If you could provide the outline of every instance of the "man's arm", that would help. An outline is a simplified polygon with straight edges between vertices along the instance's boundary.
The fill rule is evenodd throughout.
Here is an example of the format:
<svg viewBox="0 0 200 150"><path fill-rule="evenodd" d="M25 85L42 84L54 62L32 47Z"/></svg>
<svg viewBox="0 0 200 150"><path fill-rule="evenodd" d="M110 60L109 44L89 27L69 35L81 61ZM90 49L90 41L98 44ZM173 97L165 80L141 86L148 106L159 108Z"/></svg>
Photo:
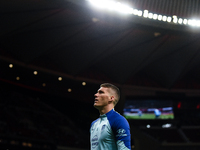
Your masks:
<svg viewBox="0 0 200 150"><path fill-rule="evenodd" d="M118 149L119 150L130 150L131 148L131 140L130 127L128 122L125 118L121 117L121 118L117 120L118 121L114 124L113 129L113 131L115 136Z"/></svg>
<svg viewBox="0 0 200 150"><path fill-rule="evenodd" d="M111 126L113 133L115 137L116 142L118 149L119 150L130 150L131 148L131 140L130 127L128 121L121 115L114 111L111 113L107 115L109 116L107 116Z"/></svg>

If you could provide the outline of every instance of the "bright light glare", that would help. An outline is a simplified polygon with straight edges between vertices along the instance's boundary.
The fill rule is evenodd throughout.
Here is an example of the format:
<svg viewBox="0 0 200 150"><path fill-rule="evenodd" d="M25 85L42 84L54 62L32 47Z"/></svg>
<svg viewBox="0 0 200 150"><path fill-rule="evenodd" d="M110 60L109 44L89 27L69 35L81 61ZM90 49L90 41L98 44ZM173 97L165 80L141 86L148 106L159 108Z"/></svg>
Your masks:
<svg viewBox="0 0 200 150"><path fill-rule="evenodd" d="M183 21L183 25L184 23L186 25L188 22L187 18L186 20L185 18Z"/></svg>
<svg viewBox="0 0 200 150"><path fill-rule="evenodd" d="M119 2L117 2L113 0L86 0L88 1L94 6L101 9L105 9L111 11L113 11L125 14L131 14L142 17L157 20L166 22L172 22L176 24L181 24L193 26L200 27L200 20L191 19L187 20L189 19L180 18L175 15L171 16L173 17L168 16L164 16L160 14L154 14L148 11L149 10L143 10L145 11L134 9L126 5Z"/></svg>
<svg viewBox="0 0 200 150"><path fill-rule="evenodd" d="M193 24L194 20L189 19L188 21L188 25L193 25L194 23Z"/></svg>
<svg viewBox="0 0 200 150"><path fill-rule="evenodd" d="M138 16L142 16L143 12L139 10L138 12Z"/></svg>
<svg viewBox="0 0 200 150"><path fill-rule="evenodd" d="M122 13L129 14L133 14L133 8L130 8L129 6L119 3L121 2L116 2L108 0L89 0L93 6L94 5L96 7L97 7L101 9L106 9L112 11L116 11Z"/></svg>
<svg viewBox="0 0 200 150"><path fill-rule="evenodd" d="M138 14L138 10L136 9L134 9L133 12L134 15L137 15Z"/></svg>
<svg viewBox="0 0 200 150"><path fill-rule="evenodd" d="M200 20L197 20L196 25L196 26L200 26Z"/></svg>
<svg viewBox="0 0 200 150"><path fill-rule="evenodd" d="M196 26L200 27L200 20L188 20L188 24L192 26Z"/></svg>
<svg viewBox="0 0 200 150"><path fill-rule="evenodd" d="M103 1L106 1L104 0L101 1L97 0L89 0L90 3L94 6L101 8L103 7Z"/></svg>
<svg viewBox="0 0 200 150"><path fill-rule="evenodd" d="M118 7L117 5L116 10L122 13L131 14L133 11L133 9L125 5L123 5L119 3L118 2Z"/></svg>
<svg viewBox="0 0 200 150"><path fill-rule="evenodd" d="M200 20L193 20L195 19L191 20L192 19L188 20L188 25L195 26L200 26Z"/></svg>

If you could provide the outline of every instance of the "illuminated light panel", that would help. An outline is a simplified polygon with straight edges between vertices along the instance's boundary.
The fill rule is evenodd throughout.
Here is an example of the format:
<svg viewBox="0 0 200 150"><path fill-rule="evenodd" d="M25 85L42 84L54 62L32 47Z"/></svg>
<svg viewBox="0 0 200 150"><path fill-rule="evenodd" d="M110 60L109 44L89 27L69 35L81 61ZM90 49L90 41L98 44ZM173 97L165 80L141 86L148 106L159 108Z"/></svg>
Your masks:
<svg viewBox="0 0 200 150"><path fill-rule="evenodd" d="M61 81L62 81L62 77L58 77L58 80Z"/></svg>
<svg viewBox="0 0 200 150"><path fill-rule="evenodd" d="M20 77L16 77L16 80L20 80Z"/></svg>

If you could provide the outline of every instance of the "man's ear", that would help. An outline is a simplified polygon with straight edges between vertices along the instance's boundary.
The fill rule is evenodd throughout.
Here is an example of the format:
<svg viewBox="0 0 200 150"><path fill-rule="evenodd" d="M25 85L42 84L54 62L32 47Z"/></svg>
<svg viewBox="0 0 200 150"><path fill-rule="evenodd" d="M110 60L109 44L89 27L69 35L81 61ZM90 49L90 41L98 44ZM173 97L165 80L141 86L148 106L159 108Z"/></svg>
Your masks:
<svg viewBox="0 0 200 150"><path fill-rule="evenodd" d="M114 96L111 96L110 101L114 102L112 101L114 101Z"/></svg>

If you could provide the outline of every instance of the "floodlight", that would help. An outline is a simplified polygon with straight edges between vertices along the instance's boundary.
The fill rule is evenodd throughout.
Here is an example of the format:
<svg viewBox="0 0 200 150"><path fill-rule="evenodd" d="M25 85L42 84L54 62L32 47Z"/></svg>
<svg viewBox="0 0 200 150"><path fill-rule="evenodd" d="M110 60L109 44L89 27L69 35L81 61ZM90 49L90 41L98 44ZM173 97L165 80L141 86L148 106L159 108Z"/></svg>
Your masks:
<svg viewBox="0 0 200 150"><path fill-rule="evenodd" d="M94 6L101 9L105 9L111 11L113 11L125 14L132 14L141 17L157 20L167 22L172 22L176 24L181 24L193 26L200 27L200 20L190 19L189 20L187 19L179 18L179 17L175 15L171 16L167 16L159 14L155 14L150 12L147 10L142 10L134 9L130 7L127 5L121 3L114 0L85 0L88 1ZM95 20L94 21L95 23Z"/></svg>
<svg viewBox="0 0 200 150"><path fill-rule="evenodd" d="M152 19L153 17L153 13L149 13L148 16L148 18Z"/></svg>
<svg viewBox="0 0 200 150"><path fill-rule="evenodd" d="M154 20L158 19L158 15L157 14L153 14L153 18Z"/></svg>
<svg viewBox="0 0 200 150"><path fill-rule="evenodd" d="M136 15L141 16L142 16L143 12L140 10L138 10L138 14Z"/></svg>
<svg viewBox="0 0 200 150"><path fill-rule="evenodd" d="M189 19L188 21L188 25L193 25L193 20Z"/></svg>
<svg viewBox="0 0 200 150"><path fill-rule="evenodd" d="M183 19L181 18L179 18L178 21L179 24L182 24L183 23Z"/></svg>
<svg viewBox="0 0 200 150"><path fill-rule="evenodd" d="M119 12L127 14L131 14L133 11L133 9L128 6L124 5L118 5L120 6L115 8L117 8Z"/></svg>
<svg viewBox="0 0 200 150"><path fill-rule="evenodd" d="M171 22L172 18L171 17L167 17L167 22Z"/></svg>
<svg viewBox="0 0 200 150"><path fill-rule="evenodd" d="M162 15L158 15L158 20L162 21L160 20L162 20Z"/></svg>
<svg viewBox="0 0 200 150"><path fill-rule="evenodd" d="M147 18L148 16L148 10L144 10L143 17Z"/></svg>
<svg viewBox="0 0 200 150"><path fill-rule="evenodd" d="M138 10L136 9L134 9L133 12L134 15L138 15Z"/></svg>
<svg viewBox="0 0 200 150"><path fill-rule="evenodd" d="M162 19L163 21L167 21L167 16L163 16Z"/></svg>
<svg viewBox="0 0 200 150"><path fill-rule="evenodd" d="M186 20L185 18L183 21L183 25L184 23L186 25L188 22L187 18Z"/></svg>
<svg viewBox="0 0 200 150"><path fill-rule="evenodd" d="M173 18L173 22L176 23L178 22L178 20L177 16L174 15Z"/></svg>

